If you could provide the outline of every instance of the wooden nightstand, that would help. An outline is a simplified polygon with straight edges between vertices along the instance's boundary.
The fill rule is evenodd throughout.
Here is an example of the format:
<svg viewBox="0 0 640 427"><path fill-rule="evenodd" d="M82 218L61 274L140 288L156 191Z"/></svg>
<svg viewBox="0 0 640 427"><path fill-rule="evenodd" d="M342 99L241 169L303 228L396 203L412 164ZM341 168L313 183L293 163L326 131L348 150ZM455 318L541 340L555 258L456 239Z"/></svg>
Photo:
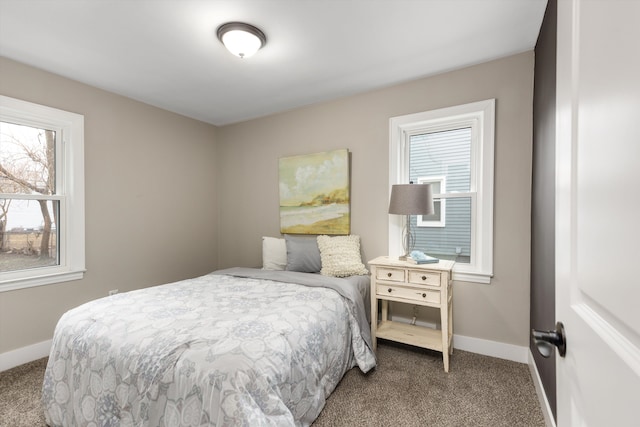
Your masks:
<svg viewBox="0 0 640 427"><path fill-rule="evenodd" d="M438 263L418 265L384 256L376 258L368 263L371 270L371 335L375 351L378 337L442 352L445 373L449 371L449 355L453 353L452 340L453 333L452 322L452 269L455 262L442 260ZM441 317L441 326L440 330L388 320L388 301L439 308ZM382 314L380 323L377 322L378 300L382 301Z"/></svg>

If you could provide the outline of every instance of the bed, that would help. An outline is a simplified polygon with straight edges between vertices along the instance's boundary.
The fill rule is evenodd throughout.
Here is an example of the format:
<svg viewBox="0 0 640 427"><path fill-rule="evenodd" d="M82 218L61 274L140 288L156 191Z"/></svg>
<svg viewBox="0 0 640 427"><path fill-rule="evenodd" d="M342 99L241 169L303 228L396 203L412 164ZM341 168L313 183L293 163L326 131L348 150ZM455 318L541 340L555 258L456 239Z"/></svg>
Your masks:
<svg viewBox="0 0 640 427"><path fill-rule="evenodd" d="M340 278L311 273L244 268L231 268L192 279L115 295L90 302L64 313L56 327L42 391L46 422L51 426L268 426L310 426L324 406L325 401L348 369L358 366L364 373L376 366L371 344L367 310L369 277L365 275Z"/></svg>

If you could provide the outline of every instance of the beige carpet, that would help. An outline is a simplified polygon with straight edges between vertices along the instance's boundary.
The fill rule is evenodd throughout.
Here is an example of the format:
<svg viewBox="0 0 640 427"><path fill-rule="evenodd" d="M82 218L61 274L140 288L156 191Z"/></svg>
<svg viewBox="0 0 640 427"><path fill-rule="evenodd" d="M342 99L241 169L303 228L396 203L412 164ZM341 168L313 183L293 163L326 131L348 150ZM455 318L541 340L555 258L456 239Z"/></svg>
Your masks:
<svg viewBox="0 0 640 427"><path fill-rule="evenodd" d="M527 365L456 350L451 360L450 373L444 373L440 353L385 342L381 342L378 351L378 368L365 376L356 367L348 372L328 400L326 406L312 427L361 426L510 426L545 426L544 421ZM0 427L45 427L40 404L40 391L46 358L0 373Z"/></svg>

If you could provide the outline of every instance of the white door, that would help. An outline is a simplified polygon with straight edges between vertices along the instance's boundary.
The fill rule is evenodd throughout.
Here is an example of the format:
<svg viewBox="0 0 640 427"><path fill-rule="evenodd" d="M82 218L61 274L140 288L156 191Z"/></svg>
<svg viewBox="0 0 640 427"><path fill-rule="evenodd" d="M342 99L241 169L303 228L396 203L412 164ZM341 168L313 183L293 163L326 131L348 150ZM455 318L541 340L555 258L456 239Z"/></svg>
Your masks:
<svg viewBox="0 0 640 427"><path fill-rule="evenodd" d="M566 357L557 357L557 413L559 426L640 426L640 0L558 0L557 91L556 266L556 319L564 323L567 338Z"/></svg>

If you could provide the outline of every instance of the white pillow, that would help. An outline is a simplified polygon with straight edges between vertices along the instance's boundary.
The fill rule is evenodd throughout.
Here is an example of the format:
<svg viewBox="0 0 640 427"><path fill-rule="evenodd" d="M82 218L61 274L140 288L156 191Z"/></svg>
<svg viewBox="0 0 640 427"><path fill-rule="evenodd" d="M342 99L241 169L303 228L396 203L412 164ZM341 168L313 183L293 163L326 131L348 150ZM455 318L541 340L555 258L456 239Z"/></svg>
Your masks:
<svg viewBox="0 0 640 427"><path fill-rule="evenodd" d="M262 244L263 270L284 270L287 264L287 252L285 240L284 238L265 237L263 235L262 240Z"/></svg>
<svg viewBox="0 0 640 427"><path fill-rule="evenodd" d="M362 261L360 251L360 237L356 235L330 237L330 236L323 235L317 237L317 241L321 256L322 266L320 273L323 275L337 277L345 277L355 275L367 275L368 271Z"/></svg>

